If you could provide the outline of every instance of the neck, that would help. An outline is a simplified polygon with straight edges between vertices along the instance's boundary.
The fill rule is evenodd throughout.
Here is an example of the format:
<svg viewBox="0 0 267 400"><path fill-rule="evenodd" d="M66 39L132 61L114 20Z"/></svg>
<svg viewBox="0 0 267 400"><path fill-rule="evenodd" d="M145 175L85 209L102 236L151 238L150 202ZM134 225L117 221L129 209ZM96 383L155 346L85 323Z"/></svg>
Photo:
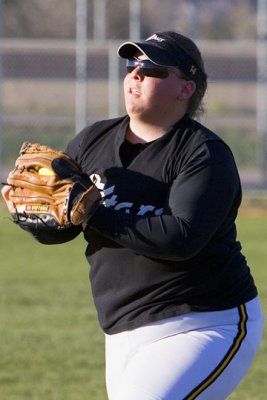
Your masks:
<svg viewBox="0 0 267 400"><path fill-rule="evenodd" d="M131 120L126 134L126 139L132 143L143 143L150 142L159 138L163 136L167 131L164 127L155 126L150 124L137 123L133 123Z"/></svg>
<svg viewBox="0 0 267 400"><path fill-rule="evenodd" d="M132 143L143 143L150 142L154 140L158 139L166 134L173 125L184 116L180 116L182 117L177 119L171 123L167 124L158 124L148 123L141 120L137 119L130 118L130 123L126 135L126 139Z"/></svg>

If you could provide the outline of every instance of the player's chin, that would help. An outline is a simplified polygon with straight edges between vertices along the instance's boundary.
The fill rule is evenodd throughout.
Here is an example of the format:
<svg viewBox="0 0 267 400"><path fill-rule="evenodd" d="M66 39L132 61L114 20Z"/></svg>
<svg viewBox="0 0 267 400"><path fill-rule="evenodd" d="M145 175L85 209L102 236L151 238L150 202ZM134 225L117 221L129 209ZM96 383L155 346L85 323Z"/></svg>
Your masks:
<svg viewBox="0 0 267 400"><path fill-rule="evenodd" d="M125 99L125 104L126 110L129 116L133 115L143 115L141 114L145 113L145 107L142 101L138 98L129 97Z"/></svg>

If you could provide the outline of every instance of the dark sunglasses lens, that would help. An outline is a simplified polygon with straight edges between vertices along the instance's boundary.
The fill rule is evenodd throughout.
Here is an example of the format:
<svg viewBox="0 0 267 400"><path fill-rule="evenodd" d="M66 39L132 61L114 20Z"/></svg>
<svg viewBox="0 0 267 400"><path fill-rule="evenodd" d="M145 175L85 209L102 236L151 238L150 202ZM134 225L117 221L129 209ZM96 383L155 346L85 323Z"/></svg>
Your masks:
<svg viewBox="0 0 267 400"><path fill-rule="evenodd" d="M139 60L141 61L133 60L127 60L126 64L127 72L130 73L136 68L139 67L143 75L149 77L153 77L163 79L168 77L169 75L168 69L166 68L154 66L154 64L148 60Z"/></svg>
<svg viewBox="0 0 267 400"><path fill-rule="evenodd" d="M153 77L163 79L167 78L169 75L169 73L167 69L163 68L159 68L155 67L156 68L141 68L141 69L144 74L145 75L149 77Z"/></svg>
<svg viewBox="0 0 267 400"><path fill-rule="evenodd" d="M130 73L137 67L128 66L126 68L128 73Z"/></svg>

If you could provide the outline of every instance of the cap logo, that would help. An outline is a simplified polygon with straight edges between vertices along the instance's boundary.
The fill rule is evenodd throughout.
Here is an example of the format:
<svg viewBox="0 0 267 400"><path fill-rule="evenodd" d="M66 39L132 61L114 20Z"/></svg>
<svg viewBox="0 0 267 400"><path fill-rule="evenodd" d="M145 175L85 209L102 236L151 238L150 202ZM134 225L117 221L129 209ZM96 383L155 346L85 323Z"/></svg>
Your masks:
<svg viewBox="0 0 267 400"><path fill-rule="evenodd" d="M162 38L160 38L157 34L153 34L153 35L146 39L146 41L153 40L160 42L162 42L166 40Z"/></svg>
<svg viewBox="0 0 267 400"><path fill-rule="evenodd" d="M197 67L195 65L191 65L190 71L192 75L195 75L197 71Z"/></svg>

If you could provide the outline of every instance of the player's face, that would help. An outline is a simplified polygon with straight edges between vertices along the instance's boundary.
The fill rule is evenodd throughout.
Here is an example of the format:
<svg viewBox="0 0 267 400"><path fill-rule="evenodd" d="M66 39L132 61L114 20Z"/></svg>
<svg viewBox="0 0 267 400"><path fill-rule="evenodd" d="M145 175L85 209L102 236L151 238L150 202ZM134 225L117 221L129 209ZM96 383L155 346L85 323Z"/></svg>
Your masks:
<svg viewBox="0 0 267 400"><path fill-rule="evenodd" d="M139 55L138 60L149 61L144 63L144 68L137 62L135 67L134 61L128 62L128 72L124 80L124 90L126 110L129 116L141 119L146 122L153 123L163 123L167 122L168 116L172 119L182 101L182 93L187 82L186 80L182 79L182 73L176 68L172 68L164 71L154 71L146 67L154 67L145 55Z"/></svg>

